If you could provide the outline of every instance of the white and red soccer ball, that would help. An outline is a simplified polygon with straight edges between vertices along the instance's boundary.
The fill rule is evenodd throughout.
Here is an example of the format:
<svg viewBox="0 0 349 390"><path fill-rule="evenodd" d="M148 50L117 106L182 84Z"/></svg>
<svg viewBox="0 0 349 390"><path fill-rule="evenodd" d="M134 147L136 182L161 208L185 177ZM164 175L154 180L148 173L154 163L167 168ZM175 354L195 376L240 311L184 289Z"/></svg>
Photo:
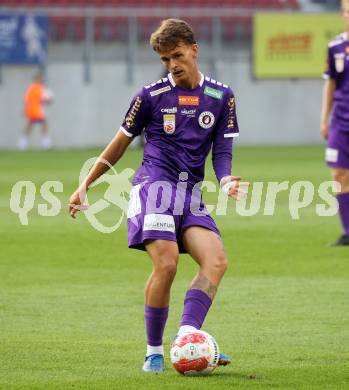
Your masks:
<svg viewBox="0 0 349 390"><path fill-rule="evenodd" d="M199 330L193 332L185 333L177 337L172 344L170 354L172 365L180 374L187 375L206 375L212 373L217 366L219 358L219 348L217 343L213 337L206 332Z"/></svg>

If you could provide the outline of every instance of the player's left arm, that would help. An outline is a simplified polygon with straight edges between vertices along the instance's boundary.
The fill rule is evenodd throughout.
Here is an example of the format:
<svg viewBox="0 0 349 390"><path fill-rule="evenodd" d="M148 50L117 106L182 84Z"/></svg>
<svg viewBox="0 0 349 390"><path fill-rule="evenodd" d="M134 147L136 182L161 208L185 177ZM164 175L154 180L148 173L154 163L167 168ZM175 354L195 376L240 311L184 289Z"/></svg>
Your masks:
<svg viewBox="0 0 349 390"><path fill-rule="evenodd" d="M336 71L334 57L331 46L330 48L329 46L327 54L327 66L325 72L323 73L323 77L325 81L323 89L322 100L322 104L320 120L320 133L323 138L327 139L329 134L329 127L330 119L333 103L336 86L337 73Z"/></svg>
<svg viewBox="0 0 349 390"><path fill-rule="evenodd" d="M44 87L43 90L41 102L45 104L49 104L53 102L53 93L51 89Z"/></svg>
<svg viewBox="0 0 349 390"><path fill-rule="evenodd" d="M212 153L212 160L214 171L222 189L225 192L230 196L238 200L246 196L249 183L241 181L241 176L234 176L231 174L233 141L239 134L239 130L236 112L236 104L234 94L229 88L224 95L224 100L222 109L215 128L215 132L213 140Z"/></svg>

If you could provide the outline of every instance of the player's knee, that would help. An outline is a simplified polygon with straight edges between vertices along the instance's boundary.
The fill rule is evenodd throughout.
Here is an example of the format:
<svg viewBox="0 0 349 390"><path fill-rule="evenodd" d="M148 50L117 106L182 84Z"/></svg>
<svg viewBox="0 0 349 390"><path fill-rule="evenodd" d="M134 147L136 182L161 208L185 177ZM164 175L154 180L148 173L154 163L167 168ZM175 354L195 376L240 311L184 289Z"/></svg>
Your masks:
<svg viewBox="0 0 349 390"><path fill-rule="evenodd" d="M341 190L344 191L346 191L349 186L349 170L334 170L332 173L333 180L338 182L341 186Z"/></svg>
<svg viewBox="0 0 349 390"><path fill-rule="evenodd" d="M167 280L173 279L175 277L177 270L177 259L175 258L166 257L163 257L159 258L155 266L155 267L154 271L158 274L163 278Z"/></svg>
<svg viewBox="0 0 349 390"><path fill-rule="evenodd" d="M225 273L228 267L228 260L226 256L222 253L216 257L213 263L213 266L216 272L222 275Z"/></svg>
<svg viewBox="0 0 349 390"><path fill-rule="evenodd" d="M336 170L332 172L332 176L333 180L339 182L341 184L342 177L342 173L343 172L339 171Z"/></svg>

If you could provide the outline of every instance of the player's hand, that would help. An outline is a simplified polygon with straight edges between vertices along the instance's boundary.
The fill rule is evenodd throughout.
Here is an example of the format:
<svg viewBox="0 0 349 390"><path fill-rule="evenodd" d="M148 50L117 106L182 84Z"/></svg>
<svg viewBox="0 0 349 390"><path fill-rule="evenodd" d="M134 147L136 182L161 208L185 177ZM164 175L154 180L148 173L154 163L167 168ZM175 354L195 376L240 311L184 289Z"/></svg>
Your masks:
<svg viewBox="0 0 349 390"><path fill-rule="evenodd" d="M243 198L246 198L248 193L249 182L242 182L240 176L227 176L222 179L221 188L227 195L237 200L239 200Z"/></svg>
<svg viewBox="0 0 349 390"><path fill-rule="evenodd" d="M329 130L329 126L327 122L322 122L320 128L320 132L322 137L327 140L328 138Z"/></svg>
<svg viewBox="0 0 349 390"><path fill-rule="evenodd" d="M88 206L85 202L86 194L86 189L84 188L80 188L74 192L71 196L69 200L69 213L71 217L75 219L77 211L85 210L89 207Z"/></svg>

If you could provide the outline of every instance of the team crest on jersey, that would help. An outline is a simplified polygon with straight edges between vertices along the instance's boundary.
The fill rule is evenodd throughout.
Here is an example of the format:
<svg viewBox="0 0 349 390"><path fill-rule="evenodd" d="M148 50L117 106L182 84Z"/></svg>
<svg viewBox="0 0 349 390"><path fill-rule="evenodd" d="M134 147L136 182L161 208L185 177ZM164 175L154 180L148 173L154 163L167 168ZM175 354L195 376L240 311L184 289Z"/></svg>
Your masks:
<svg viewBox="0 0 349 390"><path fill-rule="evenodd" d="M163 115L163 128L166 134L173 134L175 131L175 115L173 114L167 114Z"/></svg>
<svg viewBox="0 0 349 390"><path fill-rule="evenodd" d="M339 73L343 72L344 68L345 58L345 54L343 53L337 53L334 55L335 61L335 67L337 72Z"/></svg>
<svg viewBox="0 0 349 390"><path fill-rule="evenodd" d="M207 129L212 127L215 121L215 118L213 114L209 111L205 111L201 113L198 120L199 121L199 125L204 129Z"/></svg>

